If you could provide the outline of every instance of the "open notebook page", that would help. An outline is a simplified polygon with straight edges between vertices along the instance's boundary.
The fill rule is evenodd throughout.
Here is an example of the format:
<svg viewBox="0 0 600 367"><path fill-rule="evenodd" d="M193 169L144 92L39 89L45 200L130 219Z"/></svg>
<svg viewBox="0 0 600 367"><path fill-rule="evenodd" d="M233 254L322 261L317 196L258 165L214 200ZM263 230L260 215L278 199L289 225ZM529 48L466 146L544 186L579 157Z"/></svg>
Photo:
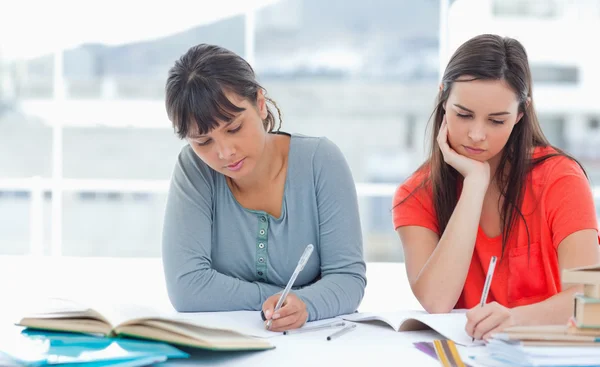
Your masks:
<svg viewBox="0 0 600 367"><path fill-rule="evenodd" d="M465 330L467 320L464 312L456 312L444 314L429 314L423 311L398 311L396 312L362 313L356 313L343 316L344 319L350 321L381 321L389 325L397 331L411 331L423 329L423 327L420 323L424 324L435 331L458 344L468 346L481 344L480 340L473 342L471 337L469 337Z"/></svg>
<svg viewBox="0 0 600 367"><path fill-rule="evenodd" d="M263 338L269 338L275 336L282 335L282 332L273 332L265 329L264 321L261 318L260 311L231 311L229 312L210 312L188 313L179 313L173 312L170 317L202 326L211 327L222 329L234 330L243 334ZM304 327L308 327L331 322L337 319L328 319L305 323Z"/></svg>

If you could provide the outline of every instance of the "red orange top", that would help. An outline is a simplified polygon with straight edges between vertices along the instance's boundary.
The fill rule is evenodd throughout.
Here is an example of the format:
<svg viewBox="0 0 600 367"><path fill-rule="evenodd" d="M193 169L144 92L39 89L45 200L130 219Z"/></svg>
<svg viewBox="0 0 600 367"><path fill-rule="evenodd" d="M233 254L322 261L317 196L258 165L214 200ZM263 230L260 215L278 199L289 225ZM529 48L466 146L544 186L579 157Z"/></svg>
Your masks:
<svg viewBox="0 0 600 367"><path fill-rule="evenodd" d="M490 259L495 255L498 259L487 302L495 301L507 307L512 307L540 302L560 292L561 286L557 249L563 239L576 231L587 229L598 229L595 208L590 186L582 170L576 162L564 156L555 156L536 166L529 175L531 184L527 184L521 209L530 235L530 246L528 251L528 237L524 222L519 215L516 235L511 235L504 256L501 260L501 236L489 238L479 226L471 263L462 293L454 308L471 308L479 304ZM394 197L393 222L396 229L402 226L421 226L429 229L440 235L433 205L431 188L419 186L428 173L426 169L414 174L397 189ZM534 149L533 157L537 157L555 152L552 147ZM398 205L404 198L406 201Z"/></svg>

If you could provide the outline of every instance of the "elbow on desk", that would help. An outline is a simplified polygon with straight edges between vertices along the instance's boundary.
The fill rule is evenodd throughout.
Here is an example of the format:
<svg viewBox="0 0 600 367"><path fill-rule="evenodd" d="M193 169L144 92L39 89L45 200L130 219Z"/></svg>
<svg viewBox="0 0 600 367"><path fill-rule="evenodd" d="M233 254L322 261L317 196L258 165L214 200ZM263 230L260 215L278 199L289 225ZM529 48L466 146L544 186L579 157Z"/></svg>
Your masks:
<svg viewBox="0 0 600 367"><path fill-rule="evenodd" d="M433 314L448 313L452 311L456 302L452 303L443 300L438 296L432 295L426 296L428 295L417 294L415 291L415 295L419 302L426 312Z"/></svg>
<svg viewBox="0 0 600 367"><path fill-rule="evenodd" d="M210 300L198 295L205 293L196 289L193 291L187 283L179 279L173 279L171 282L167 281L167 291L170 302L174 309L178 312L204 312L213 311L214 306Z"/></svg>
<svg viewBox="0 0 600 367"><path fill-rule="evenodd" d="M174 309L178 312L199 312L203 311L198 303L193 301L192 297L182 289L176 289L168 288L168 294L170 302Z"/></svg>
<svg viewBox="0 0 600 367"><path fill-rule="evenodd" d="M435 314L450 313L453 309L453 307L448 307L444 305L438 305L434 304L428 305L421 303L425 310L427 312L431 314Z"/></svg>

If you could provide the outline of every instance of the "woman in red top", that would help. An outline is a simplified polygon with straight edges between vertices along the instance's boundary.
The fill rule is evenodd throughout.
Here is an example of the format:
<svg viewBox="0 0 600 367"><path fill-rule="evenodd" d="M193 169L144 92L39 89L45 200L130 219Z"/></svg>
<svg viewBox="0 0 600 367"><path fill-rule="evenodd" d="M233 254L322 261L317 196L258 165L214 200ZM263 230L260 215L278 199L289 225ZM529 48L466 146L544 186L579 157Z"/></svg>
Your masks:
<svg viewBox="0 0 600 367"><path fill-rule="evenodd" d="M592 194L584 171L575 160L550 144L542 132L533 107L531 75L526 52L518 41L493 35L480 35L466 42L453 55L445 71L433 115L432 151L429 158L397 191L394 198L393 221L404 248L407 274L413 292L425 309L432 313L444 313L456 308L468 308L466 332L479 340L508 326L565 323L572 314L574 293L583 289L579 287L561 288L560 273L562 269L600 263L600 256L596 216ZM491 256L498 259L486 306L479 306L485 278Z"/></svg>

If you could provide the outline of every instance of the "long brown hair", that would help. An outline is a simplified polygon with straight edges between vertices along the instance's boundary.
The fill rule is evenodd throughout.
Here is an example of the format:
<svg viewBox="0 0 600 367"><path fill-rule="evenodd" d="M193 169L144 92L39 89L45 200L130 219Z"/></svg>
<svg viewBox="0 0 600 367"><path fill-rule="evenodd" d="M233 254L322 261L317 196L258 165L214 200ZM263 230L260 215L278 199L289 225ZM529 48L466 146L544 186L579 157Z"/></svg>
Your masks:
<svg viewBox="0 0 600 367"><path fill-rule="evenodd" d="M532 159L531 153L534 147L546 147L551 145L544 135L535 112L532 95L532 79L526 51L520 42L511 38L488 34L473 37L458 48L451 58L445 70L442 80L442 87L438 95L432 117L431 141L429 158L417 171L426 169L430 172L418 189L426 187L432 189L434 206L440 235L444 232L458 201L458 186L463 178L458 171L446 163L436 140L444 117L444 106L452 89L453 83L474 80L503 80L514 90L519 102L518 113L524 113L519 123L515 125L502 153L498 168L493 174L504 200L500 212L502 231L502 256L511 233L519 218L524 219L521 209L527 177L532 168L552 157L562 155L574 159L554 146L556 153L551 153ZM529 246L529 231L525 222ZM460 78L468 75L468 79Z"/></svg>
<svg viewBox="0 0 600 367"><path fill-rule="evenodd" d="M192 124L197 124L197 131L201 134L205 134L219 125L219 121L229 121L244 109L235 105L226 97L225 92L232 92L246 99L255 106L259 90L266 91L257 81L254 71L248 62L238 55L220 46L205 44L200 44L190 48L174 65L169 71L165 89L165 102L167 113L179 138L184 140L188 135ZM271 132L275 129L276 118L267 106L267 116L263 123L266 131ZM281 127L282 119L280 110L276 103L265 95L265 99L275 107L278 113L279 123L278 132Z"/></svg>

